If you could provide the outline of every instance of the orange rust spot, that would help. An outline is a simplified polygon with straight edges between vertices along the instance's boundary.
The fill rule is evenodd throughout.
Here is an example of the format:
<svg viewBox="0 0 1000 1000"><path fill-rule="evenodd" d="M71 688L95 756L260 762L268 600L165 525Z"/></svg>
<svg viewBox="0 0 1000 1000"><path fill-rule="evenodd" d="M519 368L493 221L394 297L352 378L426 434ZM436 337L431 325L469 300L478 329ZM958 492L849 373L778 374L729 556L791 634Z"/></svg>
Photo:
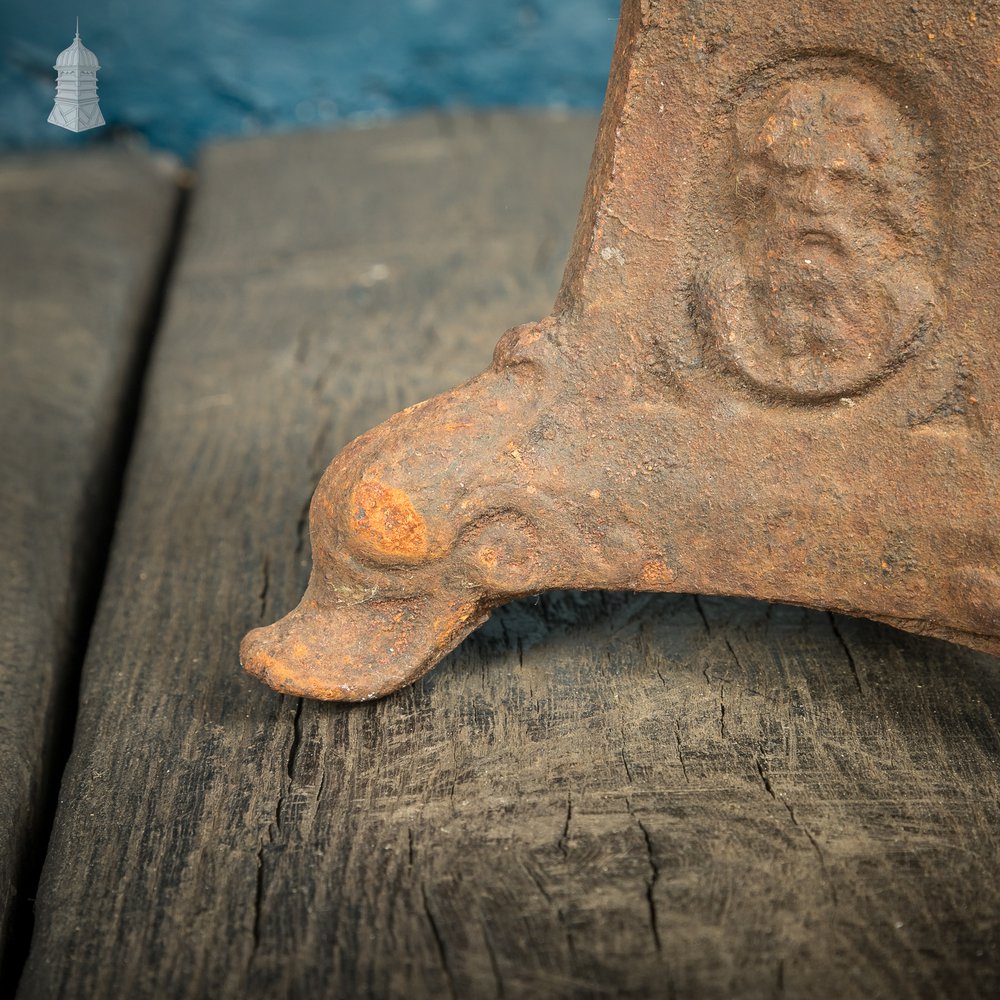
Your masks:
<svg viewBox="0 0 1000 1000"><path fill-rule="evenodd" d="M429 546L426 522L416 509L406 492L378 481L362 480L352 492L349 513L349 522L352 529L360 539L382 554L397 558L418 558L427 555Z"/></svg>
<svg viewBox="0 0 1000 1000"><path fill-rule="evenodd" d="M246 664L249 672L256 676L264 676L269 684L274 685L286 685L299 679L299 672L295 667L265 651L256 649Z"/></svg>
<svg viewBox="0 0 1000 1000"><path fill-rule="evenodd" d="M647 561L643 565L639 575L639 580L643 585L653 587L670 585L673 581L676 575L661 559Z"/></svg>
<svg viewBox="0 0 1000 1000"><path fill-rule="evenodd" d="M349 686L341 683L326 681L315 674L309 669L313 664L291 664L276 658L268 653L257 651L247 665L248 672L264 681L277 691L326 700L343 700L351 697L351 690Z"/></svg>
<svg viewBox="0 0 1000 1000"><path fill-rule="evenodd" d="M468 624L474 613L476 606L472 603L467 603L462 605L445 615L434 618L432 624L436 645L440 648L451 644L454 639L459 633L468 629Z"/></svg>

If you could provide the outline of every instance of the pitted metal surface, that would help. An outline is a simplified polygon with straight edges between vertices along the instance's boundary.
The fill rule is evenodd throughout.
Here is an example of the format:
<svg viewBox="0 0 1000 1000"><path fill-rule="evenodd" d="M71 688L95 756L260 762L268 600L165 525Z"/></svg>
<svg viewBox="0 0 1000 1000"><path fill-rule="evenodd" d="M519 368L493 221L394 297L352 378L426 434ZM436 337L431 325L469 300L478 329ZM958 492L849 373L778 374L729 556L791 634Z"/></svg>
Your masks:
<svg viewBox="0 0 1000 1000"><path fill-rule="evenodd" d="M504 601L551 588L609 588L741 595L837 610L1000 654L1000 361L995 318L1000 312L1000 140L997 119L1000 34L994 21L941 0L925 3L650 3L625 0L601 127L577 233L553 316L504 334L489 370L462 386L403 412L356 440L333 460L310 507L313 574L300 606L274 625L249 633L240 651L245 668L282 692L327 699L362 700L383 695L421 676Z"/></svg>

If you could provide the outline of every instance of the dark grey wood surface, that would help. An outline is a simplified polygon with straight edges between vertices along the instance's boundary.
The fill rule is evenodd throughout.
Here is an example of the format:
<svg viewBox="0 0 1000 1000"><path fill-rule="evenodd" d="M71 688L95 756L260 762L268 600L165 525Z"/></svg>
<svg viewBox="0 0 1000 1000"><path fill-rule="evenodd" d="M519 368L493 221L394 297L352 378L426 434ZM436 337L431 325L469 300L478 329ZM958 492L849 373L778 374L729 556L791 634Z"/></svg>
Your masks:
<svg viewBox="0 0 1000 1000"><path fill-rule="evenodd" d="M159 336L108 575L86 660L76 738L38 899L36 934L19 997L146 997L995 996L1000 987L1000 733L1000 662L985 656L863 622L744 601L667 596L558 593L506 608L419 684L375 704L347 707L281 698L239 672L236 647L243 631L292 607L308 576L305 507L316 479L339 446L387 414L482 369L504 328L548 311L573 225L596 123L481 115L463 119L419 118L372 131L292 136L216 146L205 156L168 312Z"/></svg>
<svg viewBox="0 0 1000 1000"><path fill-rule="evenodd" d="M0 950L19 919L16 902L37 850L44 848L46 787L63 734L57 730L73 721L63 712L75 686L98 567L110 527L107 511L118 475L116 445L121 436L121 407L130 390L147 312L171 226L176 197L176 169L168 163L119 150L5 157L0 165L0 505L0 744Z"/></svg>

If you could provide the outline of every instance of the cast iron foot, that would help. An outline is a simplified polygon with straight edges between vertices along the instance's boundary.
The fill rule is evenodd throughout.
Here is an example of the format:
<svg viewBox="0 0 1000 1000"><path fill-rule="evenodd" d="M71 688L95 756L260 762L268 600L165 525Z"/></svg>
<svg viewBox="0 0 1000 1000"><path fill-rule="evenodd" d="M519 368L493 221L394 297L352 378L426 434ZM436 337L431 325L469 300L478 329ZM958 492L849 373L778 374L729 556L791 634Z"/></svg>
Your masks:
<svg viewBox="0 0 1000 1000"><path fill-rule="evenodd" d="M951 25L958 9L946 1L846 5L780 0L767 4L654 5L626 0L587 195L554 317L504 335L490 369L464 386L403 412L352 443L334 460L316 491L309 516L314 565L306 596L289 616L244 638L244 667L282 692L327 699L362 700L386 694L422 675L503 602L548 588L614 588L740 595L836 610L1000 653L1000 364L993 319L1000 314L997 94L993 23L928 34L921 18Z"/></svg>

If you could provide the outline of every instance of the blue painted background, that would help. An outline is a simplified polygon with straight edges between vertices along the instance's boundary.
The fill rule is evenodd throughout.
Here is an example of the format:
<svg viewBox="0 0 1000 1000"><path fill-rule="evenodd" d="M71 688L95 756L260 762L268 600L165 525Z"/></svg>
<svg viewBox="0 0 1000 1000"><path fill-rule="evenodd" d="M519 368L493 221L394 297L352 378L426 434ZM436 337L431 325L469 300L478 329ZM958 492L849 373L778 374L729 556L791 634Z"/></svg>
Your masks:
<svg viewBox="0 0 1000 1000"><path fill-rule="evenodd" d="M422 108L521 106L600 108L616 29L618 0L267 0L50 0L0 0L0 149L101 141L124 131L142 134L154 147L171 149L187 159L207 138L395 115ZM100 59L99 92L107 127L77 136L46 123L54 94L54 60L59 51L72 42L75 15L79 14L82 40Z"/></svg>

